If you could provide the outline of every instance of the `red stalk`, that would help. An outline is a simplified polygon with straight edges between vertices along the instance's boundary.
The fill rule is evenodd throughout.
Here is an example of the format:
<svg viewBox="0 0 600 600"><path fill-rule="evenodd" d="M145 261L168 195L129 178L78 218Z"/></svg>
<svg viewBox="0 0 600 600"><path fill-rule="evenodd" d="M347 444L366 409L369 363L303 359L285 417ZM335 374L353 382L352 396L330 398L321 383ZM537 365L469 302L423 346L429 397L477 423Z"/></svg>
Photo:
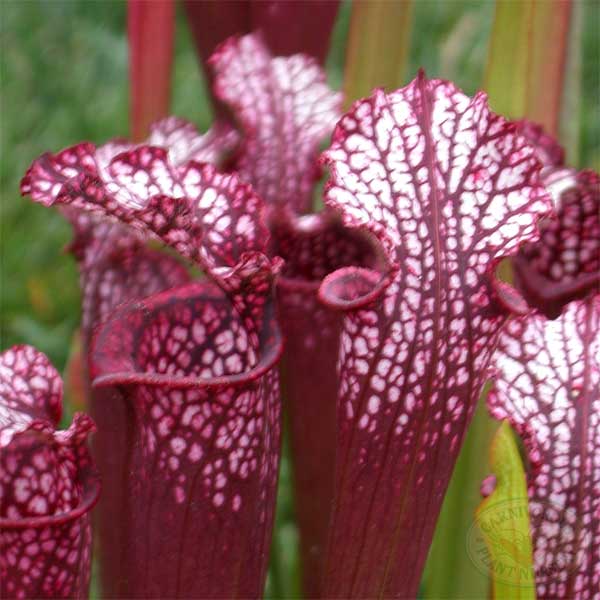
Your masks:
<svg viewBox="0 0 600 600"><path fill-rule="evenodd" d="M131 136L134 141L142 141L148 134L152 123L167 115L169 111L175 18L175 8L173 0L128 0L128 22L130 89Z"/></svg>
<svg viewBox="0 0 600 600"><path fill-rule="evenodd" d="M301 52L315 58L322 64L325 60L329 47L330 38L339 5L339 0L317 0L310 3L294 0L288 0L281 2L270 0L232 0L221 2L210 0L185 0L184 4L200 63L209 82L209 89L218 117L230 116L229 111L218 95L212 95L214 73L208 66L208 61L220 44L233 35L242 35L259 31L272 54L286 56Z"/></svg>
<svg viewBox="0 0 600 600"><path fill-rule="evenodd" d="M297 219L292 223L281 223L273 226L274 252L285 260L285 266L277 284L278 314L285 340L285 349L282 367L285 406L290 426L295 507L299 528L304 593L307 598L321 597L322 570L333 494L336 422L335 399L338 384L337 364L341 319L340 313L322 305L316 294L324 276L342 266L357 264L375 266L375 253L371 243L366 237L343 227L332 215L320 214Z"/></svg>

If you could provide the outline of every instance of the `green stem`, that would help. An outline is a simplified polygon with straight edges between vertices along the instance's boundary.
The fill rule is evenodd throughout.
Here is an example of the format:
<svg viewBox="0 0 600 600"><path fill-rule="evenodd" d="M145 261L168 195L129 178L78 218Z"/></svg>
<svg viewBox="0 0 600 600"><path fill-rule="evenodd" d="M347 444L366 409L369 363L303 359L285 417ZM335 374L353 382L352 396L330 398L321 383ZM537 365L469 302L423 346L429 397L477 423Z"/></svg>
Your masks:
<svg viewBox="0 0 600 600"><path fill-rule="evenodd" d="M489 472L489 466L485 456L497 424L488 415L485 406L486 393L483 393L468 431L447 491L423 577L423 598L433 600L447 599L478 600L486 597L489 587L489 578L475 567L467 552L467 537L473 522L473 515L481 500L479 491L481 482Z"/></svg>
<svg viewBox="0 0 600 600"><path fill-rule="evenodd" d="M356 99L367 96L376 87L383 87L391 91L402 86L408 53L412 20L412 0L355 0L352 5L350 28L346 54L345 81L346 104L350 105Z"/></svg>
<svg viewBox="0 0 600 600"><path fill-rule="evenodd" d="M489 95L492 108L498 112L513 118L526 117L543 125L548 133L557 136L567 67L568 43L572 9L572 0L549 1L531 0L497 0L495 18L489 52L485 88Z"/></svg>

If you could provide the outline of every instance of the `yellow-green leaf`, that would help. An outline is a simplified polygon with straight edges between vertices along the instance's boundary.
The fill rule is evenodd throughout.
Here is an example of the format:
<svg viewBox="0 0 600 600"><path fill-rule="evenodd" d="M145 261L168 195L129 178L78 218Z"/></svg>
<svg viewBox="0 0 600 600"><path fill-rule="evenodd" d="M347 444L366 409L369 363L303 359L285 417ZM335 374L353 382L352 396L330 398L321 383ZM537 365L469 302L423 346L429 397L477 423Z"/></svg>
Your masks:
<svg viewBox="0 0 600 600"><path fill-rule="evenodd" d="M548 0L544 1L530 0L497 0L495 16L489 52L485 86L493 109L512 118L526 117L543 125L546 131L556 136L558 131L567 61L568 42L572 7L571 0Z"/></svg>
<svg viewBox="0 0 600 600"><path fill-rule="evenodd" d="M408 51L412 18L412 0L355 0L352 5L350 28L346 56L344 87L346 104L350 105L354 100L367 96L376 87L383 87L390 91L402 86Z"/></svg>
<svg viewBox="0 0 600 600"><path fill-rule="evenodd" d="M510 426L505 421L500 427L492 442L490 460L496 480L495 489L480 505L476 511L475 518L479 533L472 531L468 541L469 551L474 562L479 566L489 569L493 584L493 597L498 600L504 599L519 600L535 600L535 580L529 514L525 473L519 451Z"/></svg>

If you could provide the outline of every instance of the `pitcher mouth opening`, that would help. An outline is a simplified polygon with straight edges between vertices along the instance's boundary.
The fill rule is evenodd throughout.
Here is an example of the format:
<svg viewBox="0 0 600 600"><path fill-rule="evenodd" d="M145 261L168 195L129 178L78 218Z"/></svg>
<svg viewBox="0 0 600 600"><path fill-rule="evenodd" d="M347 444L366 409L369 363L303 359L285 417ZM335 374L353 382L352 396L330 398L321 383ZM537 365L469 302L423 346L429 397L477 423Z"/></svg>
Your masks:
<svg viewBox="0 0 600 600"><path fill-rule="evenodd" d="M360 309L376 301L390 284L392 277L390 273L384 273L371 269L359 267L344 267L332 273L325 278L318 291L319 298L322 303L333 309L345 311Z"/></svg>
<svg viewBox="0 0 600 600"><path fill-rule="evenodd" d="M381 255L378 241L366 231L348 228L344 226L338 216L330 212L324 211L319 213L300 216L274 222L272 228L271 253L282 257L285 263L277 282L279 288L292 291L317 291L324 278L339 269L345 267L381 268L385 262Z"/></svg>
<svg viewBox="0 0 600 600"><path fill-rule="evenodd" d="M283 340L275 317L273 300L268 300L262 310L262 318L253 323L237 313L230 299L218 286L207 280L201 280L159 293L141 301L122 305L108 321L99 326L93 338L90 367L93 388L118 385L142 385L175 388L197 388L208 389L248 383L257 380L277 363L283 351ZM169 356L156 357L155 346L162 348L163 343L172 347ZM219 343L237 351L226 359L219 354ZM223 324L222 330L223 342L218 342L218 324ZM257 331L251 331L255 323Z"/></svg>

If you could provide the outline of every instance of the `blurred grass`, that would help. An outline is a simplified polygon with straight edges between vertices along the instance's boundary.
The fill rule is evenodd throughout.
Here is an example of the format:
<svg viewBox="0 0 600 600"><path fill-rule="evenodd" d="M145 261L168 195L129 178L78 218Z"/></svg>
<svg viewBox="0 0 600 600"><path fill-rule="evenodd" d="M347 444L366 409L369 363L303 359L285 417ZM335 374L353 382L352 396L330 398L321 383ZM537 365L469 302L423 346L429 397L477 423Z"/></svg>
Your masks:
<svg viewBox="0 0 600 600"><path fill-rule="evenodd" d="M0 294L1 312L0 335L2 347L25 342L33 344L48 354L60 369L66 362L70 337L79 320L79 292L76 268L71 258L60 252L70 237L70 229L58 213L19 198L19 181L31 161L44 151L54 151L83 140L101 143L109 138L128 135L127 57L124 2L68 1L5 2L0 5L0 33L2 40L0 75L2 83L1 121L2 127L2 157L0 164L1 229L0 234L1 287ZM195 121L205 129L211 120L200 74L185 31L183 27L177 42L177 57L174 81L174 111Z"/></svg>
<svg viewBox="0 0 600 600"><path fill-rule="evenodd" d="M98 144L114 136L128 136L127 53L125 34L125 3L121 1L73 0L0 1L0 350L17 343L30 343L47 353L60 370L66 363L71 336L79 321L79 292L76 268L71 258L60 251L70 238L69 228L58 213L19 197L19 181L32 160L44 151L54 151L86 139ZM409 80L422 65L429 76L452 79L469 94L480 88L494 8L493 1L420 0L416 2L408 72ZM581 166L596 166L600 164L600 126L598 100L600 96L600 37L597 33L600 22L600 4L592 0L584 0L583 63L583 84L580 146ZM212 119L183 16L179 11L173 96L173 113L196 122L201 130L206 129ZM296 532L294 524L288 459L283 460L274 551L278 567L270 573L267 597L293 597L298 587L277 574L277 568L285 574L294 569ZM339 16L327 69L333 86L341 88L345 43L349 20L349 5L346 1Z"/></svg>

